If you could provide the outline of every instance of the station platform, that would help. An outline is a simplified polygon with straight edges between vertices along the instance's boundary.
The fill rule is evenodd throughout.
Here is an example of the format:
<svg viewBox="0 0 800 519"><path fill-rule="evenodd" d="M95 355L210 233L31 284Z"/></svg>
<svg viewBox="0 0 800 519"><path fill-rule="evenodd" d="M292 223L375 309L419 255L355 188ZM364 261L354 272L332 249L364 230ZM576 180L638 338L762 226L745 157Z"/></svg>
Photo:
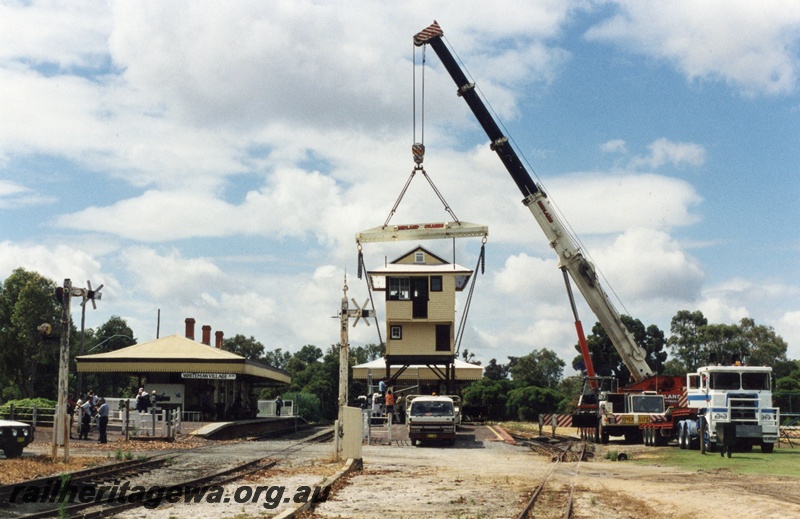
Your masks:
<svg viewBox="0 0 800 519"><path fill-rule="evenodd" d="M285 430L296 425L307 426L306 421L301 418L289 417L269 417L243 420L220 422L213 422L207 423L189 432L190 436L191 435L213 440L228 440L246 437L263 436ZM184 422L184 427L188 424Z"/></svg>

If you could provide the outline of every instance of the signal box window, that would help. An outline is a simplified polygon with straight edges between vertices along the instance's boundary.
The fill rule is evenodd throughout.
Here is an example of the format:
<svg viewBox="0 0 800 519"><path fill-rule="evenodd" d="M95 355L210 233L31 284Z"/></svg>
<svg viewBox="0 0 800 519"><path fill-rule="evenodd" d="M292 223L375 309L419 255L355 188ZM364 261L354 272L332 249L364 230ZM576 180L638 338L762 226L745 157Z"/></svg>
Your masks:
<svg viewBox="0 0 800 519"><path fill-rule="evenodd" d="M430 291L433 292L439 292L443 290L442 285L442 276L431 276L430 279Z"/></svg>
<svg viewBox="0 0 800 519"><path fill-rule="evenodd" d="M401 340L402 338L402 326L398 325L394 325L390 327L390 338L393 340Z"/></svg>
<svg viewBox="0 0 800 519"><path fill-rule="evenodd" d="M450 329L451 329L449 324L440 324L436 326L436 342L435 351L450 351L451 345Z"/></svg>
<svg viewBox="0 0 800 519"><path fill-rule="evenodd" d="M406 277L388 277L387 300L410 300L410 278Z"/></svg>

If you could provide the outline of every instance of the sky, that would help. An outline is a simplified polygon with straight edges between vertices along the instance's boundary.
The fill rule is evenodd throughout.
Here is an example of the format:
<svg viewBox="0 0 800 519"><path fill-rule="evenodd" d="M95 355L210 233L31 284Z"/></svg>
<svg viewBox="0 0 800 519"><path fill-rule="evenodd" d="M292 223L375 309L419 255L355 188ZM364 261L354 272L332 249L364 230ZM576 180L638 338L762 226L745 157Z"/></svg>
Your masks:
<svg viewBox="0 0 800 519"><path fill-rule="evenodd" d="M433 51L413 47L412 37L437 19L451 48L599 272L619 311L669 332L670 320L679 310L701 310L711 323L735 324L745 317L772 328L789 343L788 357L800 359L800 121L800 4L778 0L641 1L561 0L359 2L294 0L262 2L65 2L0 0L0 280L21 267L78 287L104 285L97 309L86 310L86 327L97 327L115 315L126 319L140 342L183 332L187 316L226 334L252 336L270 350L296 351L308 343L324 349L340 341L338 315L346 276L348 294L360 304L369 297L365 279L358 279L356 232L383 225L414 167L411 144L425 141L425 169L459 220L489 226L485 272L478 276L461 346L485 363L548 347L570 366L577 338L558 260L471 112ZM479 238L363 244L366 268L379 267L419 245L470 269L477 265ZM452 220L427 182L417 174L390 221L391 225ZM384 306L375 294L380 330L360 323L348 332L352 346L385 341ZM596 320L579 296L579 315L588 334ZM466 309L463 295L458 298L456 323ZM78 299L71 315L80 323Z"/></svg>

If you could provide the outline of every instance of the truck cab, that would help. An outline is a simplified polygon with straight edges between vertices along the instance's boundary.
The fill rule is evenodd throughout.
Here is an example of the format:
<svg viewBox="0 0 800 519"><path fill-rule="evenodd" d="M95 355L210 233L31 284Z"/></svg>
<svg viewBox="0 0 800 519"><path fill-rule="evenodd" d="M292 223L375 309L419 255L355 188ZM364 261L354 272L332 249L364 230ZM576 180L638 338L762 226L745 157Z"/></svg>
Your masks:
<svg viewBox="0 0 800 519"><path fill-rule="evenodd" d="M742 366L733 366L707 366L699 368L697 372L687 375L687 394L689 407L697 409L701 419L697 429L708 450L713 451L718 447L728 449L747 450L758 444L763 452L772 452L778 439L780 418L778 408L772 406L772 369L768 367Z"/></svg>
<svg viewBox="0 0 800 519"><path fill-rule="evenodd" d="M412 444L416 446L420 440L445 440L450 446L455 444L457 422L456 407L452 398L447 396L426 396L409 397L409 403L407 407L407 421L409 438Z"/></svg>

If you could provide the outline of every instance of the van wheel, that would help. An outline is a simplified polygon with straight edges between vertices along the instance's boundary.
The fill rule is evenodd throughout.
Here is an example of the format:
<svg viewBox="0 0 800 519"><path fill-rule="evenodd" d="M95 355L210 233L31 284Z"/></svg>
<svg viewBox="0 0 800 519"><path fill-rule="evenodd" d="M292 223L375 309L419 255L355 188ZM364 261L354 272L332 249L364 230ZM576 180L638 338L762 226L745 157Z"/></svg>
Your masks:
<svg viewBox="0 0 800 519"><path fill-rule="evenodd" d="M413 446L417 446L418 444L418 440L413 439L412 441L411 439L411 445Z"/></svg>
<svg viewBox="0 0 800 519"><path fill-rule="evenodd" d="M773 443L762 443L761 446L761 452L764 453L772 453L774 449L775 444Z"/></svg>

